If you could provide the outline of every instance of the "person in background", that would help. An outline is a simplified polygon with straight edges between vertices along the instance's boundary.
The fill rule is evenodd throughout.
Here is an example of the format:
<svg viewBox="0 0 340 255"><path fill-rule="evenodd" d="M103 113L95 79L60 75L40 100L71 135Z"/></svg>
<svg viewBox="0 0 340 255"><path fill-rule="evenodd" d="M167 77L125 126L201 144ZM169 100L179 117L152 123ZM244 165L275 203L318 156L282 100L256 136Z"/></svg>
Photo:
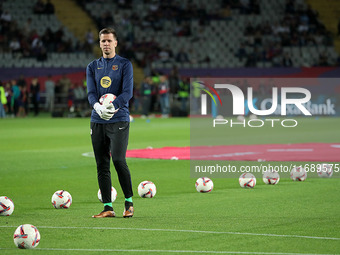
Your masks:
<svg viewBox="0 0 340 255"><path fill-rule="evenodd" d="M11 83L9 82L8 81L5 85L5 94L7 101L7 105L5 105L5 110L7 114L8 115L9 115L13 116L13 112L12 101L13 92L11 88Z"/></svg>
<svg viewBox="0 0 340 255"><path fill-rule="evenodd" d="M140 111L140 97L141 99L140 90L140 84L138 84L134 83L134 89L135 87L133 97L132 99L134 99L130 101L130 105L132 103L131 109L136 113Z"/></svg>
<svg viewBox="0 0 340 255"><path fill-rule="evenodd" d="M56 90L57 101L59 104L63 104L67 105L67 97L69 89L71 86L71 81L65 74L60 78L57 83Z"/></svg>
<svg viewBox="0 0 340 255"><path fill-rule="evenodd" d="M87 101L87 97L85 89L83 85L78 83L74 85L76 86L75 87L73 92L74 94L74 102L75 106L79 112L85 108L85 104Z"/></svg>
<svg viewBox="0 0 340 255"><path fill-rule="evenodd" d="M46 102L45 100L45 109L50 112L53 112L54 107L55 93L55 83L52 79L52 76L50 75L48 75L48 79L45 82Z"/></svg>
<svg viewBox="0 0 340 255"><path fill-rule="evenodd" d="M39 110L40 94L40 85L38 81L38 78L33 78L31 82L30 90L31 94L32 102L34 110L34 116L37 116L39 114Z"/></svg>
<svg viewBox="0 0 340 255"><path fill-rule="evenodd" d="M22 98L23 104L25 115L26 116L28 115L29 111L29 94L27 86L25 88L24 86L21 90L23 94Z"/></svg>
<svg viewBox="0 0 340 255"><path fill-rule="evenodd" d="M142 82L140 90L140 94L142 98L142 118L146 118L150 115L149 114L151 103L151 99L152 85L152 81L151 77L147 76L148 77L145 77L143 82Z"/></svg>
<svg viewBox="0 0 340 255"><path fill-rule="evenodd" d="M160 82L160 75L157 71L153 70L151 73L152 86L151 87L151 100L150 109L148 109L152 112L158 111L160 106L159 99L158 89L158 85ZM150 115L153 116L153 114Z"/></svg>
<svg viewBox="0 0 340 255"><path fill-rule="evenodd" d="M51 0L47 0L47 1L44 8L44 13L47 14L53 14L55 13L55 9L53 3L52 5Z"/></svg>
<svg viewBox="0 0 340 255"><path fill-rule="evenodd" d="M13 110L14 116L17 116L19 108L19 104L20 96L21 92L19 86L17 84L16 80L11 80L11 87L12 93L11 102L11 106Z"/></svg>
<svg viewBox="0 0 340 255"><path fill-rule="evenodd" d="M43 14L45 10L45 3L41 0L37 0L33 7L33 13L36 14Z"/></svg>
<svg viewBox="0 0 340 255"><path fill-rule="evenodd" d="M20 87L18 88L24 87L28 86L27 85L24 75L20 75L19 79L17 81L17 85Z"/></svg>
<svg viewBox="0 0 340 255"><path fill-rule="evenodd" d="M5 90L1 81L0 82L0 118L5 118L6 116L6 114L4 106L5 105L7 104L7 100L5 92Z"/></svg>
<svg viewBox="0 0 340 255"><path fill-rule="evenodd" d="M178 97L181 103L181 108L180 108L183 113L187 113L187 104L190 94L190 82L189 78L188 78L181 81L179 82L178 95Z"/></svg>
<svg viewBox="0 0 340 255"><path fill-rule="evenodd" d="M67 101L68 109L70 112L74 112L75 106L75 100L74 102L75 98L74 93L75 85L72 83L68 90L68 97L67 95L68 100Z"/></svg>
<svg viewBox="0 0 340 255"><path fill-rule="evenodd" d="M175 101L176 101L178 88L180 80L180 76L178 72L178 70L176 66L174 66L173 69L172 69L168 79L169 81L169 86L170 92L169 90L170 98L170 105L173 105Z"/></svg>
<svg viewBox="0 0 340 255"><path fill-rule="evenodd" d="M169 83L166 76L165 75L161 75L163 76L160 76L160 81L158 85L158 90L160 103L162 115L162 118L168 118L169 116L169 111L170 107L169 102Z"/></svg>
<svg viewBox="0 0 340 255"><path fill-rule="evenodd" d="M18 112L16 116L19 117L26 117L28 112L28 94L27 87L19 87L20 89L20 95L18 99Z"/></svg>
<svg viewBox="0 0 340 255"><path fill-rule="evenodd" d="M191 105L190 114L198 114L200 109L199 108L200 105L201 89L202 86L198 80L196 76L192 81L190 86L191 86L192 91L191 96Z"/></svg>

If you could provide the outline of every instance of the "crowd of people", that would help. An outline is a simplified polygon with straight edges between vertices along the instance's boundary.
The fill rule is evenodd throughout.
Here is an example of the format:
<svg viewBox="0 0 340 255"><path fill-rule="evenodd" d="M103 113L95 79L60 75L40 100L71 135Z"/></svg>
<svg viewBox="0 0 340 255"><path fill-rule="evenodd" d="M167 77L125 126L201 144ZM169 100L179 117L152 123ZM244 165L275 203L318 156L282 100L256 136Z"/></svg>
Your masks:
<svg viewBox="0 0 340 255"><path fill-rule="evenodd" d="M0 82L0 97L1 101L0 108L0 118L6 117L26 117L29 113L34 116L38 116L41 111L49 113L53 115L55 112L76 113L76 115L81 117L88 116L91 110L87 98L86 80L73 84L66 74L58 79L49 75L45 79L32 78L28 84L23 76L4 83ZM141 84L134 84L134 95L130 102L130 110L132 114L141 115L142 118L149 118L159 113L164 119L171 115L182 116L187 116L189 112L190 84L190 79L180 76L176 67L174 67L169 75L165 75L160 73L155 72L145 77Z"/></svg>
<svg viewBox="0 0 340 255"><path fill-rule="evenodd" d="M72 83L70 79L64 74L60 79L56 80L49 74L43 85L37 77L31 79L29 85L24 77L21 76L17 79L13 79L7 82L0 82L0 118L9 117L26 117L30 113L34 116L38 116L41 111L53 114L55 111L80 112L87 110L89 107L87 99L86 84L85 82L79 83Z"/></svg>
<svg viewBox="0 0 340 255"><path fill-rule="evenodd" d="M156 33L169 28L163 26L167 20L173 23L172 32L172 37L188 37L188 43L192 43L192 37L196 36L191 30L191 20L198 20L201 31L213 20L229 20L236 17L231 14L233 10L238 10L238 15L245 17L249 15L265 15L258 0L224 0L219 2L219 8L209 9L204 2L188 1L161 1L143 0L143 7L147 15L138 13L132 7L131 1L121 0L119 4L121 8L131 10L123 15L117 11L113 13L106 11L99 17L93 16L97 23L98 27L111 25L123 28L119 36L121 44L120 54L134 60L143 68L150 66L153 62L164 63L186 63L190 64L199 63L212 63L208 55L198 59L195 52L191 49L174 51L170 45L160 45L155 38L141 37L136 37L134 32L137 28L142 31L152 30ZM284 47L326 47L334 45L332 35L318 20L318 13L309 6L306 8L293 0L286 0L281 21L277 22L264 21L256 25L250 19L244 30L244 37L234 55L241 60L245 67L256 67L258 62L266 62L275 67L289 67L301 64L295 62L291 53L283 50ZM334 59L330 59L329 53L320 50L317 61L306 63L312 66L327 66L337 64ZM93 3L101 5L106 3L90 0L77 0L84 6L88 3ZM303 59L303 56L295 56L295 58Z"/></svg>
<svg viewBox="0 0 340 255"><path fill-rule="evenodd" d="M0 52L11 52L16 59L25 58L35 58L39 61L45 61L48 57L48 53L54 52L59 53L84 52L92 53L92 47L89 47L87 39L80 43L77 39L76 45L70 38L66 38L65 33L65 29L62 25L58 29L54 29L51 25L46 27L44 34L39 34L32 20L32 16L28 16L23 25L18 23L18 19L14 18L8 10L3 10L3 1L0 1ZM54 7L50 0L45 3L41 0L37 0L30 12L36 17L43 15L50 19L54 14Z"/></svg>
<svg viewBox="0 0 340 255"><path fill-rule="evenodd" d="M157 113L161 114L161 117L166 118L170 115L183 116L187 116L189 112L190 84L190 78L181 77L178 72L178 69L174 66L169 75L166 75L152 71L151 74L145 77L141 84L135 84L134 95L130 103L130 108L133 113L141 114L141 118L147 118Z"/></svg>
<svg viewBox="0 0 340 255"><path fill-rule="evenodd" d="M198 4L194 1L181 2L179 1L156 1L144 0L143 3L146 14L137 13L136 8L132 8L132 2L128 0L121 0L116 4L120 7L113 13L106 10L100 16L93 16L91 12L85 8L96 22L98 28L111 26L120 28L118 36L119 38L119 54L130 59L135 61L141 68L149 67L152 62L158 61L162 63L205 63L210 61L208 57L204 57L201 59L194 59L197 57L183 49L173 50L170 45L162 46L155 38L139 37L135 36L136 27L142 31L151 30L155 32L164 31L166 21L171 21L175 23L171 30L172 37L178 37L187 38L189 44L194 35L191 28L191 20L196 18L203 28L210 20L217 19L228 19L230 15L230 6L207 10L206 5L202 2ZM102 1L84 0L78 0L79 5L84 7L88 2L102 6L106 3ZM130 11L123 14L119 12L120 8Z"/></svg>
<svg viewBox="0 0 340 255"><path fill-rule="evenodd" d="M283 18L278 22L274 22L266 21L254 26L250 19L246 26L244 33L246 41L241 42L238 50L235 55L240 59L246 58L245 67L256 67L257 61L266 62L271 62L274 67L290 67L294 65L291 54L283 51L283 47L303 47L308 46L320 47L333 45L333 41L331 33L318 20L318 13L309 6L305 9L293 0L286 0ZM327 52L320 52L318 61L311 63L311 66L328 66L331 64L328 58Z"/></svg>
<svg viewBox="0 0 340 255"><path fill-rule="evenodd" d="M4 84L0 81L0 89L1 93L0 97L1 99L1 103L0 110L2 118L7 116L18 117L26 117L28 113L29 109L29 102L31 101L33 105L34 109L35 115L39 115L39 109L38 105L39 101L39 95L40 85L37 81L37 79L33 79L31 84L28 87L25 80L22 76L17 80L12 80ZM28 89L31 89L31 96L30 98Z"/></svg>
<svg viewBox="0 0 340 255"><path fill-rule="evenodd" d="M121 0L116 3L119 8L113 11L103 9L99 16L92 16L99 29L103 27L119 27L119 54L135 61L143 68L150 67L152 62L169 63L210 63L211 59L207 55L198 60L196 54L192 49L180 49L175 51L170 45L160 45L154 38L136 37L136 28L143 31L147 30L160 31L167 29L164 25L166 21L173 21L172 36L188 38L188 44L194 35L190 24L193 19L198 20L200 28L204 30L211 20L223 20L227 21L232 18L232 10L238 10L239 15L264 15L258 0L223 0L219 2L218 8L207 8L207 3L200 1L163 1L143 0L143 16L135 10L131 0ZM283 17L279 22L272 23L268 21L264 21L259 24L255 24L250 19L244 30L244 40L240 42L239 46L234 55L241 60L245 59L245 67L255 67L258 61L271 63L275 67L295 66L291 54L283 51L283 47L328 46L333 46L332 34L318 20L318 13L309 7L305 9L294 0L286 0ZM41 61L47 60L49 52L63 53L68 52L93 52L94 36L92 31L88 31L84 36L84 41L75 43L70 39L65 39L65 32L63 26L56 30L46 27L46 31L39 35L37 31L32 25L32 19L28 17L23 26L19 27L9 12L2 9L0 0L0 51L11 52L17 57L35 57ZM49 1L37 0L32 9L32 14L51 16L55 12L53 4ZM327 66L332 64L326 51L320 53L319 60L311 65L320 66ZM106 1L82 0L77 0L78 4L91 14L86 8L86 4L91 3L101 6L105 5ZM129 10L123 13L119 10Z"/></svg>

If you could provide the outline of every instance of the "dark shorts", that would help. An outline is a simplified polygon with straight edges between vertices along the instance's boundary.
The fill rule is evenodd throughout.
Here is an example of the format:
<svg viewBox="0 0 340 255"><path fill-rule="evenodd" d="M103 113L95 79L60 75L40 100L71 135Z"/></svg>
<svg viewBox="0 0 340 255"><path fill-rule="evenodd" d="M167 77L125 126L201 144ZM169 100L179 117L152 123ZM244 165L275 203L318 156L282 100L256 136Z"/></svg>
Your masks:
<svg viewBox="0 0 340 255"><path fill-rule="evenodd" d="M92 143L93 147L96 158L111 152L112 158L113 161L118 160L125 159L129 136L129 122L120 122L103 124L95 123L91 122L91 135ZM96 155L98 153L101 155Z"/></svg>

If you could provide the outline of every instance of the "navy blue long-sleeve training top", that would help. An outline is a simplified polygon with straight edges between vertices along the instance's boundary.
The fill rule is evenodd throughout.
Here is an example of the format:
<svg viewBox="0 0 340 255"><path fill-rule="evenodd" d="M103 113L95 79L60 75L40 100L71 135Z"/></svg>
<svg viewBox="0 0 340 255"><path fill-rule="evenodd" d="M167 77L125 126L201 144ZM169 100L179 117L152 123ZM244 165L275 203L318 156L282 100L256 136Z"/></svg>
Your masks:
<svg viewBox="0 0 340 255"><path fill-rule="evenodd" d="M118 112L108 121L101 119L94 109L92 111L91 118L91 122L100 123L112 123L122 121L130 121L129 114L129 101L133 95L133 70L131 62L127 59L116 54L114 58L104 58L102 57L91 62L87 67L86 71L87 83L88 99L91 106L98 102L101 96L107 93L111 93L117 96L113 103L114 107L117 109L119 108Z"/></svg>

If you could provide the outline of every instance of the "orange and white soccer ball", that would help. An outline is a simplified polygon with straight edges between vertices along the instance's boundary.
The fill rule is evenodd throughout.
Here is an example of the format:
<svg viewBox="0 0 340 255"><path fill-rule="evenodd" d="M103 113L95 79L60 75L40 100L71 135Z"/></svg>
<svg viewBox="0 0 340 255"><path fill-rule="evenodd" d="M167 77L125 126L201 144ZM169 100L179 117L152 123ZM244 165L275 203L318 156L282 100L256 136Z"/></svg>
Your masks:
<svg viewBox="0 0 340 255"><path fill-rule="evenodd" d="M72 202L72 197L70 193L64 190L58 190L52 195L52 199L51 201L53 205L56 209L67 209L71 206Z"/></svg>
<svg viewBox="0 0 340 255"><path fill-rule="evenodd" d="M101 104L107 107L110 104L116 99L116 96L114 94L108 93L100 97L99 102Z"/></svg>
<svg viewBox="0 0 340 255"><path fill-rule="evenodd" d="M305 169L301 167L295 167L291 170L290 177L293 181L302 181L306 180L307 176L307 173Z"/></svg>
<svg viewBox="0 0 340 255"><path fill-rule="evenodd" d="M1 196L0 199L0 216L9 216L13 213L14 209L14 205L13 201L9 198L5 196Z"/></svg>
<svg viewBox="0 0 340 255"><path fill-rule="evenodd" d="M156 194L156 187L154 183L146 180L146 181L141 182L138 186L138 193L140 197L145 198L153 198Z"/></svg>
<svg viewBox="0 0 340 255"><path fill-rule="evenodd" d="M195 185L197 191L201 193L208 193L212 191L214 186L213 183L213 182L210 178L206 177L201 177L197 179Z"/></svg>
<svg viewBox="0 0 340 255"><path fill-rule="evenodd" d="M278 183L280 179L279 173L275 171L268 170L263 173L263 181L265 184L274 185L278 184Z"/></svg>
<svg viewBox="0 0 340 255"><path fill-rule="evenodd" d="M239 178L239 183L242 188L254 188L256 184L256 178L253 174L249 173L243 173Z"/></svg>
<svg viewBox="0 0 340 255"><path fill-rule="evenodd" d="M116 190L112 185L111 190L111 202L114 202L115 201L117 197L117 192ZM100 201L101 202L103 202L102 197L101 190L99 189L97 194L98 198Z"/></svg>
<svg viewBox="0 0 340 255"><path fill-rule="evenodd" d="M25 224L21 225L15 230L13 238L16 246L21 249L30 249L34 248L39 245L40 239L40 234L37 228L34 226L30 224Z"/></svg>

